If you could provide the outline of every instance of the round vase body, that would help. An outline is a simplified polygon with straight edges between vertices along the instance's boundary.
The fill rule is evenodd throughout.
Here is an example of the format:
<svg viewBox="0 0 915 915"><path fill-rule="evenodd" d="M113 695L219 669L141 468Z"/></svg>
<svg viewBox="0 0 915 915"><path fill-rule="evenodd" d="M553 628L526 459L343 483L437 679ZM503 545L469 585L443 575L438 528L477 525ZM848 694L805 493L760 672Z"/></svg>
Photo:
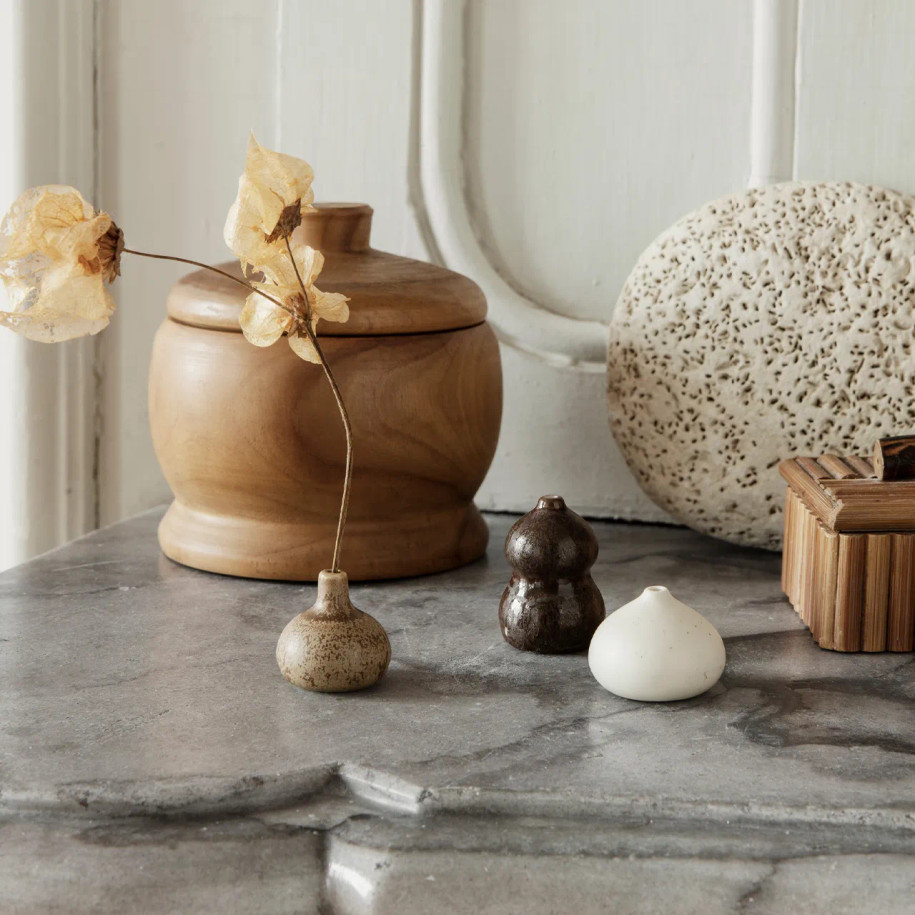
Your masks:
<svg viewBox="0 0 915 915"><path fill-rule="evenodd" d="M654 586L645 589L639 597L610 614L597 629L591 641L588 658L592 674L604 688L624 698L642 701L671 701L691 698L711 688L721 676L726 660L723 640L712 624L700 614L671 595L666 587Z"/></svg>
<svg viewBox="0 0 915 915"><path fill-rule="evenodd" d="M603 599L589 572L598 555L598 543L593 531L584 519L569 509L561 497L550 494L541 498L535 507L513 525L506 539L505 554L513 574L500 602L499 615L501 632L507 642L517 649L547 653L560 653L580 651L587 647L596 628L606 615Z"/></svg>
<svg viewBox="0 0 915 915"><path fill-rule="evenodd" d="M498 342L485 319L485 300L474 282L445 269L369 249L370 207L327 204L302 223L306 242L323 250L326 260L319 287L350 296L351 318L346 324L320 323L318 333L350 414L354 438L354 477L341 563L353 580L424 574L458 566L483 555L488 537L486 525L472 500L490 465L498 439L503 402ZM168 302L169 316L156 334L150 372L150 421L157 458L175 497L159 528L159 541L165 554L178 562L209 571L254 578L316 580L332 556L344 474L346 448L343 425L322 368L299 360L283 338L268 349L248 344L237 326L246 291L230 281L199 270L175 284Z"/></svg>
<svg viewBox="0 0 915 915"><path fill-rule="evenodd" d="M349 598L347 573L324 570L319 574L317 599L314 606L293 618L284 629L277 642L276 657L281 673L288 682L305 690L321 692L349 692L373 686L384 674L391 659L391 648L386 632L374 618L353 606Z"/></svg>

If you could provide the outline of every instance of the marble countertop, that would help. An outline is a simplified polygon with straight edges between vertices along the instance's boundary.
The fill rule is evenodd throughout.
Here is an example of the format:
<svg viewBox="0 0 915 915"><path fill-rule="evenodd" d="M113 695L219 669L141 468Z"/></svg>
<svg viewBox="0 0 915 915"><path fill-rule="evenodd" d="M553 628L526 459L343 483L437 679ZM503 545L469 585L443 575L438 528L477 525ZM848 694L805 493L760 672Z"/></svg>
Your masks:
<svg viewBox="0 0 915 915"><path fill-rule="evenodd" d="M514 651L500 637L496 608L509 574L500 550L512 518L492 515L488 558L461 569L416 580L352 585L353 601L387 627L394 654L383 683L361 694L305 694L281 680L273 654L284 623L312 602L315 587L224 578L177 566L159 553L155 538L158 510L94 534L0 575L0 910L8 911L240 911L427 912L518 911L602 911L611 894L619 911L775 912L910 911L915 879L915 797L912 655L839 655L818 649L779 591L779 556L728 546L680 528L596 523L602 550L593 574L611 611L651 584L662 584L710 618L725 639L729 660L721 682L701 698L670 704L641 704L613 697L592 680L585 655L542 656Z"/></svg>

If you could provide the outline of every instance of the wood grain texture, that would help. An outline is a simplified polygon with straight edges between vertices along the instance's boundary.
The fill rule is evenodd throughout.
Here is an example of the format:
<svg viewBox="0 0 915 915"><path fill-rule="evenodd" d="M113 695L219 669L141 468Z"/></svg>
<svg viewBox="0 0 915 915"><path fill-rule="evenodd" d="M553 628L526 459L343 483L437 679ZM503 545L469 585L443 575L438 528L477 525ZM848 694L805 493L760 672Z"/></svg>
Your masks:
<svg viewBox="0 0 915 915"><path fill-rule="evenodd" d="M825 649L835 649L835 618L837 589L838 559L840 535L818 526L818 546L820 553L818 563L818 610L815 629L813 631L814 636L820 646Z"/></svg>
<svg viewBox="0 0 915 915"><path fill-rule="evenodd" d="M863 456L856 456L852 455L845 458L846 463L855 470L862 479L874 478L875 474L871 463L869 459Z"/></svg>
<svg viewBox="0 0 915 915"><path fill-rule="evenodd" d="M820 647L840 651L911 651L915 645L915 532L852 533L832 531L805 503L791 484L786 494L784 543L782 569L782 589ZM783 475L807 487L813 481L808 469L793 461L782 467ZM841 472L839 465L834 463L832 470ZM819 486L808 491L822 491Z"/></svg>
<svg viewBox="0 0 915 915"><path fill-rule="evenodd" d="M861 644L861 630L865 596L865 570L867 550L867 536L863 534L842 535L839 543L835 616L835 634L834 639L835 649L839 651L859 651Z"/></svg>
<svg viewBox="0 0 915 915"><path fill-rule="evenodd" d="M793 599L792 576L795 551L793 547L794 541L794 534L793 529L797 498L789 486L786 492L784 519L783 550L781 581L782 590L791 601Z"/></svg>
<svg viewBox="0 0 915 915"><path fill-rule="evenodd" d="M797 492L803 499L805 504L811 508L821 518L828 521L835 509L835 503L821 487L815 484L815 480L798 460L792 459L780 462L778 469L781 475L793 490Z"/></svg>
<svg viewBox="0 0 915 915"><path fill-rule="evenodd" d="M802 538L806 511L805 507L799 498L795 497L795 508L793 513L792 546L792 551L794 558L792 565L791 600L800 616L801 586L803 569Z"/></svg>
<svg viewBox="0 0 915 915"><path fill-rule="evenodd" d="M853 478L858 476L857 472L848 465L844 459L837 455L831 454L827 454L818 459L819 464L835 479L842 479Z"/></svg>
<svg viewBox="0 0 915 915"><path fill-rule="evenodd" d="M800 606L802 619L808 627L812 626L812 621L816 590L816 520L814 514L805 508L801 541L801 550L802 564Z"/></svg>
<svg viewBox="0 0 915 915"><path fill-rule="evenodd" d="M822 572L826 557L824 552L825 540L821 526L811 512L813 530L812 545L810 553L811 571L811 595L807 618L808 628L815 634L820 632L823 597L822 590Z"/></svg>
<svg viewBox="0 0 915 915"><path fill-rule="evenodd" d="M268 349L253 348L240 334L195 328L167 319L157 334L151 371L150 404L153 438L162 468L176 498L160 527L160 541L166 554L180 562L213 571L251 577L312 580L329 564L343 477L345 447L342 425L323 373L298 359L283 341ZM493 458L501 417L501 375L498 348L493 332L486 323L460 331L381 337L328 337L324 346L351 415L355 446L355 467L349 519L342 552L342 565L353 580L429 573L469 561L482 554L487 538L486 525L471 501Z"/></svg>
<svg viewBox="0 0 915 915"><path fill-rule="evenodd" d="M830 526L837 530L862 531L915 530L915 481L905 481L889 483L874 479L868 480L826 480L822 482L823 488L834 501L835 505Z"/></svg>
<svg viewBox="0 0 915 915"><path fill-rule="evenodd" d="M888 605L890 580L890 568L892 541L889 534L868 534L867 539L864 606L863 610L861 651L882 651L886 650Z"/></svg>
<svg viewBox="0 0 915 915"><path fill-rule="evenodd" d="M915 480L884 481L876 478L871 464L862 458L841 458L842 478L836 478L840 471L839 459L830 461L828 455L818 459L803 457L782 461L779 465L780 474L827 527L836 531L915 531Z"/></svg>
<svg viewBox="0 0 915 915"><path fill-rule="evenodd" d="M887 650L904 652L911 651L915 645L915 536L895 533L892 537L892 557L887 627Z"/></svg>
<svg viewBox="0 0 915 915"><path fill-rule="evenodd" d="M828 478L830 475L826 469L816 458L810 457L799 457L795 459L798 466L813 480L822 480Z"/></svg>

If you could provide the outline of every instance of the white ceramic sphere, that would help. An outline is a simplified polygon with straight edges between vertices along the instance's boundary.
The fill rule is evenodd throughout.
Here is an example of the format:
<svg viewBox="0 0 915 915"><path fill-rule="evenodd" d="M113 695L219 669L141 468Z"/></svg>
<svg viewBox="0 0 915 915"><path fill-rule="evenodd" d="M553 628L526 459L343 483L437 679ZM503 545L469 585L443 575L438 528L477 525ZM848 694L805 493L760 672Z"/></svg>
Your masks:
<svg viewBox="0 0 915 915"><path fill-rule="evenodd" d="M702 532L740 544L778 549L781 543L785 486L777 471L778 461L800 455L869 454L877 437L909 431L915 424L915 198L883 188L849 183L782 183L747 191L702 206L667 229L642 253L622 291L611 321L608 357L608 402L611 427L625 459L648 496L677 519Z"/></svg>
<svg viewBox="0 0 915 915"><path fill-rule="evenodd" d="M589 647L588 660L593 675L604 688L624 698L642 701L670 701L687 699L707 691L718 681L725 667L726 655L723 640L713 625L703 616L671 595L666 587L650 586L639 597L610 614L596 630Z"/></svg>

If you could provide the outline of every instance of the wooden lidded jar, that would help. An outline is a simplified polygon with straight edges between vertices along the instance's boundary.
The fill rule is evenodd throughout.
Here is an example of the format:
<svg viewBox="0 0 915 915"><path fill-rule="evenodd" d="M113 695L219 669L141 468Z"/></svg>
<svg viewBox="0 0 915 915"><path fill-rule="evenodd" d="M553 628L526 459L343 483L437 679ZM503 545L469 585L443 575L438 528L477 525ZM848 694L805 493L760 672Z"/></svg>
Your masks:
<svg viewBox="0 0 915 915"><path fill-rule="evenodd" d="M486 317L485 296L472 280L441 267L373 250L369 245L372 209L362 204L321 204L303 221L304 240L325 254L318 287L350 296L350 319L345 325L322 321L317 330L350 414L354 433L354 480L341 562L350 579L361 580L426 574L459 566L484 554L489 530L472 500L493 459L501 422L502 382L498 344ZM344 475L345 436L333 396L320 367L299 360L283 338L270 348L257 348L244 339L237 321L246 296L244 288L203 269L183 277L170 291L166 319L156 334L150 371L149 402L153 443L162 469L175 497L158 530L163 553L180 563L213 572L254 578L313 580L330 564Z"/></svg>
<svg viewBox="0 0 915 915"><path fill-rule="evenodd" d="M845 652L912 651L915 646L915 437L900 437L878 441L873 458L825 455L818 458L801 457L781 462L778 469L788 484L781 587L820 647Z"/></svg>

